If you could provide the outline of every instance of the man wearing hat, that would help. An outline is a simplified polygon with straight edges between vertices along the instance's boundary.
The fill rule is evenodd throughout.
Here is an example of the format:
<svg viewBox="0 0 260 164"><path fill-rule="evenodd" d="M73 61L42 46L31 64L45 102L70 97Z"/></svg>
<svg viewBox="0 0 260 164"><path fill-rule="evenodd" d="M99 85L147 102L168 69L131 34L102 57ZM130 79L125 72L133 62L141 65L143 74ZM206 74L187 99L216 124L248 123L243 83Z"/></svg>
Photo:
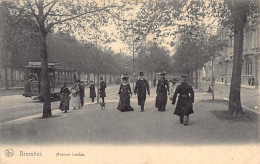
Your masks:
<svg viewBox="0 0 260 164"><path fill-rule="evenodd" d="M102 106L104 109L105 105L104 97L106 97L105 89L106 87L106 83L103 79L103 77L100 77L101 83L100 81L100 86L99 90L100 96L102 99L101 107Z"/></svg>
<svg viewBox="0 0 260 164"><path fill-rule="evenodd" d="M144 73L142 72L140 72L140 78L137 80L136 85L134 91L135 95L137 92L138 98L138 105L142 106L141 107L141 112L145 111L144 110L144 106L146 98L146 92L147 90L149 96L150 94L149 84L145 78L144 80Z"/></svg>
<svg viewBox="0 0 260 164"><path fill-rule="evenodd" d="M167 90L169 94L170 90L169 92L169 86L168 82L165 78L166 72L162 71L164 72L159 73L160 77L160 79L158 80L156 92L157 93L155 107L158 108L158 111L165 111L165 109L167 102Z"/></svg>
<svg viewBox="0 0 260 164"><path fill-rule="evenodd" d="M172 100L172 104L174 105L176 101L177 96L178 94L178 100L174 114L178 115L180 118L180 123L183 123L184 125L188 125L189 119L189 114L193 114L193 110L192 103L194 103L194 92L191 86L186 82L187 80L187 76L183 75L185 76L182 76L182 81L180 85L178 85L176 89Z"/></svg>

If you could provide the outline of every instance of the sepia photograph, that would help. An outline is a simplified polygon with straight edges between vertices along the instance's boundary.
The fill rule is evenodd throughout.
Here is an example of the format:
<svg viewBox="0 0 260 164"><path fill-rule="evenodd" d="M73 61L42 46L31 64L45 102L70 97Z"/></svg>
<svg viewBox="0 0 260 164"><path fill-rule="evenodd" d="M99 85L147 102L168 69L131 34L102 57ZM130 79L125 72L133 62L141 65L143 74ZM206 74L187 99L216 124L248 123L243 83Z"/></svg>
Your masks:
<svg viewBox="0 0 260 164"><path fill-rule="evenodd" d="M260 126L259 122L260 110L259 98L260 66L260 0L255 0L0 0L0 163L7 164L53 163L72 164L85 163L112 164L173 164L260 164Z"/></svg>

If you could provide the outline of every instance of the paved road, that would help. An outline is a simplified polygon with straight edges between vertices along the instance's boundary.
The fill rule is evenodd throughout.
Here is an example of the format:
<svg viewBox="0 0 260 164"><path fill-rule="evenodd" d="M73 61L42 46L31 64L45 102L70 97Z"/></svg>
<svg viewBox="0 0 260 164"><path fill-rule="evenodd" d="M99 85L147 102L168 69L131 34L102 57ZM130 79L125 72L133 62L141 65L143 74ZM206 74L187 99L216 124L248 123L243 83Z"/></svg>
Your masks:
<svg viewBox="0 0 260 164"><path fill-rule="evenodd" d="M0 125L0 142L8 144L62 144L66 143L75 144L85 143L140 144L158 143L163 144L168 143L186 145L209 144L233 144L256 143L259 141L259 127L257 118L245 121L235 121L221 120L214 115L214 111L227 111L227 104L223 103L214 103L210 102L210 97L207 92L195 91L196 96L194 106L195 113L190 116L190 126L186 127L179 123L179 118L173 115L174 106L168 102L167 107L165 112L158 112L154 106L155 96L155 89L152 87L151 96L147 98L145 112L140 112L140 108L137 104L137 97L133 96L131 100L131 104L135 111L131 112L121 112L116 109L119 98L117 94L119 86L112 86L107 89L108 96L105 110L102 111L99 104L90 104L86 97L86 104L83 109L77 110L70 110L68 114L58 111L53 114L55 117L47 119L37 119L40 117L31 118ZM24 104L29 104L29 100Z"/></svg>

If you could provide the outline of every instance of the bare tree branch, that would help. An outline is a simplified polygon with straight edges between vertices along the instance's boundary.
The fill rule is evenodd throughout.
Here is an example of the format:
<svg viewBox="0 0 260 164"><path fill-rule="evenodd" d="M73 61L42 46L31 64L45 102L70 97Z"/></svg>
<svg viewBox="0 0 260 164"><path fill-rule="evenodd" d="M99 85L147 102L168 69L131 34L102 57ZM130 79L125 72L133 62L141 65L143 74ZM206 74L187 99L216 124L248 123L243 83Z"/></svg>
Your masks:
<svg viewBox="0 0 260 164"><path fill-rule="evenodd" d="M38 0L34 0L35 3L38 9L39 9L39 5L37 1Z"/></svg>
<svg viewBox="0 0 260 164"><path fill-rule="evenodd" d="M57 2L57 0L54 0L52 4L48 10L45 14L43 18L43 20L45 20L49 14L49 13Z"/></svg>
<svg viewBox="0 0 260 164"><path fill-rule="evenodd" d="M30 1L28 0L26 0L29 7L33 15L36 19L39 24L39 18L32 6Z"/></svg>
<svg viewBox="0 0 260 164"><path fill-rule="evenodd" d="M115 6L107 6L109 7L100 8L96 10L91 11L87 11L83 13L79 14L75 16L73 16L69 18L64 19L53 23L51 23L47 26L47 30L48 28L50 30L54 25L62 23L66 21L72 20L76 18L80 17L84 15L97 12L102 11L103 11L109 8L113 8Z"/></svg>
<svg viewBox="0 0 260 164"><path fill-rule="evenodd" d="M47 7L56 1L57 0L54 0L52 1L47 4L42 7L45 8Z"/></svg>

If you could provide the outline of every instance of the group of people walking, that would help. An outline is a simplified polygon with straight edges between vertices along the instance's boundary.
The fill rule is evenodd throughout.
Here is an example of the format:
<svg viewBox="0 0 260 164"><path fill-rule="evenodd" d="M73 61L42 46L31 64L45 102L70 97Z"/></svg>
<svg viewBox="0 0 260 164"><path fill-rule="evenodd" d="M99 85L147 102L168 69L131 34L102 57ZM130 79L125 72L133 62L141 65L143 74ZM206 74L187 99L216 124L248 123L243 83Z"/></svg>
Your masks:
<svg viewBox="0 0 260 164"><path fill-rule="evenodd" d="M169 80L169 81L165 79L166 72L159 73L160 77L157 84L156 92L156 96L155 107L158 108L158 111L165 111L167 100L169 95L173 105L175 105L178 96L178 99L174 114L179 116L179 121L185 125L188 125L189 119L189 115L193 113L194 93L192 88L187 82L187 76L182 76L181 83L177 87L175 86L176 82ZM63 112L63 109L66 113L70 106L74 109L81 108L84 104L84 99L85 95L84 90L84 83L77 80L74 85L70 90L66 87L65 83L60 92L61 96L60 108ZM129 77L127 76L122 77L122 82L119 88L119 102L117 108L119 110L122 112L130 111L134 111L130 104L130 98L132 95L131 87L128 81ZM144 73L140 71L140 76L136 83L135 87L133 91L136 96L137 93L138 104L141 108L141 112L144 112L144 108L147 94L150 95L150 90L148 81L144 77ZM100 97L102 100L101 105L103 109L105 106L105 100L106 94L105 90L107 86L105 82L101 76L101 79L99 93ZM90 97L93 103L96 96L94 81L90 81ZM71 100L71 106L70 103L70 98Z"/></svg>
<svg viewBox="0 0 260 164"><path fill-rule="evenodd" d="M84 84L82 81L78 80L76 80L76 81L70 91L67 87L67 85L65 82L64 84L60 91L60 104L59 109L60 109L66 113L67 113L67 110L69 110L70 106L74 109L72 110L79 109L83 106L84 106L84 99L85 95L84 88Z"/></svg>
<svg viewBox="0 0 260 164"><path fill-rule="evenodd" d="M72 110L79 109L84 105L85 90L84 83L85 82L78 80L76 80L73 86L70 91L67 87L67 85L65 82L64 84L60 91L60 105L59 109L60 109L66 113L67 113L67 109L68 111L71 106L74 109ZM100 77L101 82L100 83L100 87L99 92L101 100L102 98L101 106L104 107L105 107L105 102L104 97L106 97L105 88L106 88L106 84L103 79L103 77ZM89 85L90 91L90 97L92 101L93 103L94 101L95 96L96 98L95 86L93 82L94 81L90 81L90 87Z"/></svg>
<svg viewBox="0 0 260 164"><path fill-rule="evenodd" d="M187 76L182 76L182 80L180 84L176 87L173 86L177 83L174 81L169 81L165 79L166 72L159 73L160 77L157 84L156 93L157 94L155 103L155 107L158 108L158 111L165 111L166 106L167 102L167 94L174 93L169 97L174 106L178 95L178 101L175 110L173 114L178 115L180 119L179 121L185 125L188 125L189 119L189 115L193 113L194 94L192 87L187 83ZM129 111L134 111L130 104L130 97L132 94L131 88L128 82L128 76L123 76L123 82L120 86L119 92L120 98L119 103L117 109L122 112ZM146 94L150 95L149 85L148 81L144 79L144 73L140 71L140 77L137 81L134 90L134 94L137 94L138 103L141 107L141 112L144 112L144 108L146 99ZM174 92L174 88L176 88L175 90Z"/></svg>

